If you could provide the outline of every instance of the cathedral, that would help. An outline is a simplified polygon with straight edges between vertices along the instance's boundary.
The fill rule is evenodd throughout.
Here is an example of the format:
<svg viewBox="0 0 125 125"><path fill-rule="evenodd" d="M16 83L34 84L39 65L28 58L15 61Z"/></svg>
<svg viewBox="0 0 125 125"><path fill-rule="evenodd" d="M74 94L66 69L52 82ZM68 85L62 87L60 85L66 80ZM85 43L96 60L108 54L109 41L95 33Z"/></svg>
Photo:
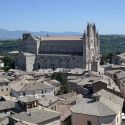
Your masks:
<svg viewBox="0 0 125 125"><path fill-rule="evenodd" d="M21 44L22 48L19 52L19 53L16 59L16 64L17 68L25 71L30 72L34 70L52 68L52 69L61 68L73 69L74 68L81 68L85 69L89 71L93 71L98 72L100 67L99 68L100 58L100 44L98 32L97 32L95 24L88 24L86 29L84 32L83 36L48 36L50 35L44 36L33 36L29 33L24 33L23 36Z"/></svg>

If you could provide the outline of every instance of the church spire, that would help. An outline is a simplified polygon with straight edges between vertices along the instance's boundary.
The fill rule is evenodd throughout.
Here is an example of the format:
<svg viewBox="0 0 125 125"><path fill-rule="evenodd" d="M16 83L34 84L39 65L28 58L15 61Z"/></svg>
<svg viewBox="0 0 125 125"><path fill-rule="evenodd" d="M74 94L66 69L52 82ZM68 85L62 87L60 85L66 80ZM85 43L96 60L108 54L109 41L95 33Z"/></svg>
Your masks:
<svg viewBox="0 0 125 125"><path fill-rule="evenodd" d="M86 30L84 30L83 38L86 38L87 37Z"/></svg>
<svg viewBox="0 0 125 125"><path fill-rule="evenodd" d="M94 22L93 24L93 30L96 35L96 27Z"/></svg>
<svg viewBox="0 0 125 125"><path fill-rule="evenodd" d="M96 28L95 23L87 23L87 36L96 35Z"/></svg>
<svg viewBox="0 0 125 125"><path fill-rule="evenodd" d="M86 48L87 52L86 50L87 56L86 67L88 67L88 70L94 70L92 69L93 67L93 63L98 62L98 58L100 53L99 52L100 47L99 43L98 30L97 32L95 23L88 23L87 26L86 33L84 30L84 34L83 37L85 41L86 45Z"/></svg>

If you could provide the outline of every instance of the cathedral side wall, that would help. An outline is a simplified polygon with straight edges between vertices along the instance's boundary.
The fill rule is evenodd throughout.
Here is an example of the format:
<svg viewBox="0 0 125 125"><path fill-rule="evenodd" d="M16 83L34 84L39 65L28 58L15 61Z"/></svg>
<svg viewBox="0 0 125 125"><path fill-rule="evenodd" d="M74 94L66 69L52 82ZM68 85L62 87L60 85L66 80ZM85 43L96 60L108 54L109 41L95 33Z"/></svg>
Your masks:
<svg viewBox="0 0 125 125"><path fill-rule="evenodd" d="M46 69L47 68L83 68L83 56L79 56L75 55L74 56L70 55L54 55L49 54L45 55L37 55L37 58L35 64L35 68L37 69L42 68Z"/></svg>
<svg viewBox="0 0 125 125"><path fill-rule="evenodd" d="M67 54L69 53L82 55L83 48L82 45L82 40L71 40L73 41L69 40L61 40L57 41L51 40L53 41L49 40L51 41L41 41L40 44L39 53L42 54L48 53L59 54Z"/></svg>

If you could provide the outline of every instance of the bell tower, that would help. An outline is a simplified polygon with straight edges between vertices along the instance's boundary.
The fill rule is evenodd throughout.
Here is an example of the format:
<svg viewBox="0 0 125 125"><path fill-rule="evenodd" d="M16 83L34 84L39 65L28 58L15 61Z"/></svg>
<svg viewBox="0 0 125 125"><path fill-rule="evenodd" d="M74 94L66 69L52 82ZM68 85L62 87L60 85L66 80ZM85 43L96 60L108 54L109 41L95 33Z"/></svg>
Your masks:
<svg viewBox="0 0 125 125"><path fill-rule="evenodd" d="M91 24L89 23L88 22L87 27L85 31L83 36L83 40L86 46L86 69L89 71L94 71L98 72L99 68L100 58L100 50L99 37L98 32L97 32L95 24Z"/></svg>

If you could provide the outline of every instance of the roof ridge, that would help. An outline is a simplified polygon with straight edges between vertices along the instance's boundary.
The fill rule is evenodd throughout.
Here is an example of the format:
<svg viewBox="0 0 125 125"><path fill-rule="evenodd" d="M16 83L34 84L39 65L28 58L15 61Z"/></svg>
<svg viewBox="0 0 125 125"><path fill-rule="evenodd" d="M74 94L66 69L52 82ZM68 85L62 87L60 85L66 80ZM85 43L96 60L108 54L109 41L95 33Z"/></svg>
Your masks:
<svg viewBox="0 0 125 125"><path fill-rule="evenodd" d="M109 109L114 113L117 114L116 111L112 110L111 106L110 108L109 105L106 105L109 103L106 102L105 104L105 101L100 101L101 105L102 104ZM104 97L102 97L111 102L114 102L110 100ZM114 103L117 105L120 105L118 104Z"/></svg>
<svg viewBox="0 0 125 125"><path fill-rule="evenodd" d="M98 117L99 116L101 115L98 105L98 103L95 103L96 106L98 110L98 115L99 113Z"/></svg>

